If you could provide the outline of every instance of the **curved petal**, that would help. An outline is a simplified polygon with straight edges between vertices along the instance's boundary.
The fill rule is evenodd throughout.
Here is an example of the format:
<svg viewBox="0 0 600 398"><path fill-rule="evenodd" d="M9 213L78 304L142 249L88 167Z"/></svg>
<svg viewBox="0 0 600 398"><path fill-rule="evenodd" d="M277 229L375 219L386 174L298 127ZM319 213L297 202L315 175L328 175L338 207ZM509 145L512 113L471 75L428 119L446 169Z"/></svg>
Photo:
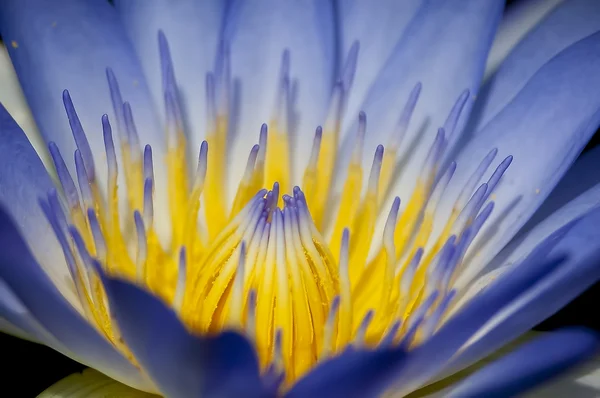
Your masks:
<svg viewBox="0 0 600 398"><path fill-rule="evenodd" d="M284 50L289 50L289 72L293 106L293 112L290 148L292 147L293 183L299 182L308 160L316 127L325 121L333 86L336 60L333 3L328 0L311 0L302 2L270 0L241 0L234 3L225 26L225 36L231 50L231 71L234 84L234 116L234 131L232 135L229 192L234 193L244 169L246 160L251 148L258 140L261 124L270 122L274 115L276 96L280 83L279 79Z"/></svg>
<svg viewBox="0 0 600 398"><path fill-rule="evenodd" d="M528 398L561 398L570 395L576 397L597 397L600 393L600 359L597 355L595 358L584 365L548 384L525 395Z"/></svg>
<svg viewBox="0 0 600 398"><path fill-rule="evenodd" d="M597 187L600 183L600 174L595 172L589 172L592 170L600 170L600 146L597 146L592 149L584 152L567 172L544 202L518 234L525 233L549 216L574 199L588 191ZM597 196L586 193L586 195L591 200L586 202L592 204ZM586 206L584 210L591 208L591 206Z"/></svg>
<svg viewBox="0 0 600 398"><path fill-rule="evenodd" d="M497 186L492 197L496 204L494 211L471 248L474 255L468 255L467 261L456 284L457 288L464 287L514 235L546 198L587 142L600 122L600 92L594 88L600 85L600 75L596 72L600 66L600 32L571 46L549 62L532 78L516 98L461 150L457 159L458 168L440 206L438 215L445 221L459 192L480 161L490 149L496 147L500 159L511 154L514 159L509 169ZM443 226L437 222L434 233L439 232ZM489 170L485 179L487 179L493 170Z"/></svg>
<svg viewBox="0 0 600 398"><path fill-rule="evenodd" d="M485 271L491 271L505 265L516 263L534 248L540 242L554 231L574 220L584 215L593 208L600 206L600 176L591 170L600 170L600 146L583 156L566 174L544 203L515 237L486 267ZM584 187L590 188L579 195L579 191ZM589 182L596 182L595 186ZM569 201L574 196L578 194L575 198Z"/></svg>
<svg viewBox="0 0 600 398"><path fill-rule="evenodd" d="M17 337L19 337L39 342L39 338L36 338L37 330L30 325L27 321L29 315L27 310L10 289L3 280L0 279L0 319L2 320L0 323L0 331L10 334L17 332Z"/></svg>
<svg viewBox="0 0 600 398"><path fill-rule="evenodd" d="M87 365L93 367L115 379L144 390L151 388L140 372L72 308L59 292L35 260L12 219L4 208L0 208L0 241L4 248L0 252L0 276L42 327L46 330L74 355L74 359Z"/></svg>
<svg viewBox="0 0 600 398"><path fill-rule="evenodd" d="M360 396L365 397L373 397L380 396L386 389L393 379L394 374L406 360L408 355L402 348L380 349L372 351L349 349L337 356L322 363L296 383L284 397L289 398L314 397L316 398Z"/></svg>
<svg viewBox="0 0 600 398"><path fill-rule="evenodd" d="M497 397L514 396L533 388L570 368L593 355L600 345L600 339L596 333L582 328L569 328L550 333L518 348L515 352L511 353L471 375L462 381L449 393L448 397L474 397L478 396Z"/></svg>
<svg viewBox="0 0 600 398"><path fill-rule="evenodd" d="M157 2L141 0L117 0L115 4L138 55L151 92L155 107L164 124L165 112L165 103L162 84L161 67L158 45L158 33L161 29L168 40L175 74L178 84L178 91L192 152L197 157L201 141L205 138L207 124L205 75L214 69L218 43L225 12L227 1L217 0L198 1L194 0L187 0L172 2Z"/></svg>
<svg viewBox="0 0 600 398"><path fill-rule="evenodd" d="M155 382L161 392L167 397L232 396L262 397L262 385L259 375L258 362L255 352L247 340L237 333L226 332L215 337L198 337L190 335L173 311L156 297L132 284L102 275L111 307L125 341L143 368Z"/></svg>
<svg viewBox="0 0 600 398"><path fill-rule="evenodd" d="M563 0L519 0L509 4L506 9L501 21L491 49L488 57L485 74L486 77L492 75L510 52L521 40L530 31Z"/></svg>
<svg viewBox="0 0 600 398"><path fill-rule="evenodd" d="M58 243L39 206L37 199L53 187L52 182L36 153L20 128L4 108L0 104L0 187L0 205L16 222L25 239L36 243L32 251L34 256L42 260L41 264L45 273L44 277L49 278L68 302L81 312L81 306L72 286L71 278ZM68 351L38 322L4 280L0 277L0 316L21 330L27 333L30 337L69 356ZM6 242L0 241L1 246Z"/></svg>
<svg viewBox="0 0 600 398"><path fill-rule="evenodd" d="M498 70L481 90L481 100L476 106L473 112L473 133L478 134L480 129L484 126L517 96L519 92L543 65L570 45L600 30L600 4L594 0L569 0L560 4L553 10L534 28L525 37L513 50L504 61Z"/></svg>
<svg viewBox="0 0 600 398"><path fill-rule="evenodd" d="M514 267L485 289L480 292L476 299L470 300L454 315L441 325L432 337L411 352L411 359L399 373L396 382L397 388L404 393L413 391L426 383L440 378L440 373L447 369L448 363L468 340L487 322L497 313L519 296L528 290L535 282L561 268L565 261L564 256L548 256L556 241L561 239L568 232L568 228L564 228L547 239L532 252L518 267ZM451 368L455 371L463 368ZM477 358L484 357L480 354Z"/></svg>
<svg viewBox="0 0 600 398"><path fill-rule="evenodd" d="M360 48L357 65L347 107L348 114L357 115L362 102L364 98L376 77L391 55L396 45L401 38L407 27L423 2L423 0L380 0L376 1L366 0L347 0L338 2L338 9L340 25L341 55L348 54L354 42L358 40Z"/></svg>
<svg viewBox="0 0 600 398"><path fill-rule="evenodd" d="M75 373L59 381L41 393L37 398L90 398L113 397L142 398L156 398L156 396L134 389L109 378L103 374L98 372L93 369L86 369L80 373Z"/></svg>
<svg viewBox="0 0 600 398"><path fill-rule="evenodd" d="M40 135L30 110L27 104L15 71L6 48L4 45L0 45L0 88L0 102L15 119L21 127L40 156L46 151L46 147ZM43 157L42 160L47 161Z"/></svg>
<svg viewBox="0 0 600 398"><path fill-rule="evenodd" d="M29 242L35 242L32 252L38 260L52 282L56 285L67 300L80 309L78 299L72 288L71 278L59 244L39 206L38 199L55 187L42 163L23 132L1 104L0 106L0 187L0 203L16 222L24 237Z"/></svg>
<svg viewBox="0 0 600 398"><path fill-rule="evenodd" d="M19 331L26 336L16 336L47 345L67 355L66 351L32 316L24 305L4 281L0 278L0 319L4 320L0 324L0 331L5 331L10 334L12 330Z"/></svg>
<svg viewBox="0 0 600 398"><path fill-rule="evenodd" d="M564 306L600 278L600 269L598 265L600 258L600 232L597 227L600 220L600 207L596 207L581 218L570 223L561 228L563 236L553 241L549 256L568 255L566 261L558 268L532 283L530 287L522 293L517 295L483 325L464 347L459 355L447 366L444 373L449 374L470 364L500 347L531 328ZM482 296L475 296L472 300L479 301Z"/></svg>
<svg viewBox="0 0 600 398"><path fill-rule="evenodd" d="M474 97L477 93L491 42L505 2L496 0L485 1L473 0L429 0L424 3L410 23L403 36L367 94L362 106L368 118L367 131L363 154L363 165L367 171L377 144L387 144L410 92L419 81L423 85L420 96L398 154L403 163L400 178L392 185L391 192L406 199L410 196L426 155L432 143L438 128L442 126L454 104L466 89L470 92L453 136L448 138L450 148L455 141L472 106ZM357 132L357 115L348 114L344 130L345 136L340 154L343 165L350 155Z"/></svg>
<svg viewBox="0 0 600 398"><path fill-rule="evenodd" d="M105 112L113 120L118 120L114 114L105 69L111 67L119 82L122 98L131 103L142 144L152 144L158 154L162 145L162 131L156 119L147 86L137 59L116 12L108 2L100 0L79 1L75 0L8 0L1 3L0 10L0 32L6 42L12 43L8 49L27 100L43 137L58 144L68 162L71 173L75 176L75 168L72 155L76 148L60 93L65 89L69 90L93 153L104 153L103 137L101 133L101 117ZM96 168L101 184L106 181L106 162L104 156L95 156Z"/></svg>
<svg viewBox="0 0 600 398"><path fill-rule="evenodd" d="M0 332L22 339L37 343L40 343L32 335L32 334L16 326L12 323L1 317L0 318Z"/></svg>

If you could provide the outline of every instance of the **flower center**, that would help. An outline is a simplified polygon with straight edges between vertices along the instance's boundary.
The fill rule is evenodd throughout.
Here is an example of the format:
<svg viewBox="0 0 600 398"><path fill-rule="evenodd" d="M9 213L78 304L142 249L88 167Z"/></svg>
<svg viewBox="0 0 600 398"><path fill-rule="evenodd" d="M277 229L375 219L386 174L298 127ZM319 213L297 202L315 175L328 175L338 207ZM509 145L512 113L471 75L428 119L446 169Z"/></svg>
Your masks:
<svg viewBox="0 0 600 398"><path fill-rule="evenodd" d="M233 328L244 333L255 343L262 368L284 374L288 384L304 374L320 361L352 345L404 344L408 349L427 339L437 328L454 299L453 282L464 260L466 251L494 207L487 199L511 162L510 157L501 162L487 182L477 186L497 153L493 149L466 183L439 235L431 236L436 209L453 175L456 164L440 169L448 142L469 93L462 94L431 146L415 188L399 218L400 198L395 198L382 233L374 232L397 167L397 154L421 89L419 84L413 89L386 149L377 147L368 179L363 185L362 149L366 131L366 116L361 112L355 145L341 192L332 192L340 126L357 54L352 50L343 77L333 91L329 115L323 128L317 128L310 158L302 180L302 189L291 186L289 128L289 54L284 52L280 76L280 88L269 129L263 125L230 207L225 192L230 75L227 49L220 50L219 70L207 77L208 139L201 144L196 171L189 173L186 158L186 141L167 42L161 34L160 43L167 124L166 129L168 187L156 187L152 147L141 148L130 105L122 100L115 75L106 71L117 118L121 160L117 160L111 125L106 114L102 119L108 174L105 188L96 179L93 156L68 92L64 94L65 107L78 148L74 155L79 191L56 145L49 147L66 200L65 213L55 191L41 204L62 246L87 319L134 362L120 338L117 325L112 321L102 285L94 267L137 283L163 299L193 333L207 334ZM168 191L171 227L169 244L162 243L154 221L154 196L156 188ZM126 206L120 206L118 176L122 172L125 182Z"/></svg>

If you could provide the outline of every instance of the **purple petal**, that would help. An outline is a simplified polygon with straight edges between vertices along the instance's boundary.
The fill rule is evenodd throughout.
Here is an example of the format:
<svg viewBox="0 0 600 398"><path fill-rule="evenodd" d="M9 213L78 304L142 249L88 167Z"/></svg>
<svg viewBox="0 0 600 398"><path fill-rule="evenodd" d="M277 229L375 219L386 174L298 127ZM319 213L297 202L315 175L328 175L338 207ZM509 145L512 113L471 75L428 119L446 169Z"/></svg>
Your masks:
<svg viewBox="0 0 600 398"><path fill-rule="evenodd" d="M425 158L437 131L444 123L457 99L468 89L469 94L454 135L449 139L451 147L462 129L478 91L489 49L504 5L504 1L452 0L430 0L424 2L408 26L403 36L370 89L361 106L368 116L367 137L363 153L364 165L368 165L377 145L387 144L410 92L418 82L422 83L421 93L402 146L398 152L398 157L404 161L400 178L392 185L392 195L400 195L404 198L410 197ZM349 158L357 131L356 114L348 113L344 125L344 138L341 152L342 164Z"/></svg>
<svg viewBox="0 0 600 398"><path fill-rule="evenodd" d="M120 84L122 99L129 102L134 112L137 128L141 135L142 144L149 143L158 151L163 141L162 131L156 117L140 65L113 6L102 0L79 1L73 0L7 0L0 7L0 31L6 43L11 43L8 49L22 87L39 129L45 140L57 142L66 159L71 159L76 147L65 112L61 94L64 89L69 90L82 125L94 154L102 154L104 149L101 131L101 115L107 113L113 122L117 120L114 113L106 75L106 68L111 67ZM106 182L106 164L102 156L96 156L96 169L101 183ZM74 162L69 161L70 172L74 175Z"/></svg>
<svg viewBox="0 0 600 398"><path fill-rule="evenodd" d="M373 397L380 396L389 386L393 380L396 372L407 361L407 355L401 348L381 349L371 351L354 349L351 347L339 355L320 364L295 384L285 397L289 398L312 397L318 398L335 397Z"/></svg>
<svg viewBox="0 0 600 398"><path fill-rule="evenodd" d="M11 333L11 326L15 327L25 336L17 336L48 345L52 345L50 341L46 337L51 337L47 333L31 315L24 305L1 278L0 281L0 318L4 320L0 325L0 331Z"/></svg>
<svg viewBox="0 0 600 398"><path fill-rule="evenodd" d="M516 295L477 332L477 336L464 347L461 353L449 364L444 373L451 373L467 366L517 337L557 311L576 297L600 278L600 232L597 227L600 220L600 207L596 207L581 218L573 221L561 228L566 233L553 242L553 246L548 256L567 255L567 260L552 272L540 278L521 294ZM472 299L479 302L484 297L480 295Z"/></svg>
<svg viewBox="0 0 600 398"><path fill-rule="evenodd" d="M126 359L79 314L63 297L33 257L12 218L4 208L0 208L0 243L3 247L0 251L0 276L42 327L47 331L76 357L78 361L95 368L113 378L131 386L145 390L152 388L135 367Z"/></svg>
<svg viewBox="0 0 600 398"><path fill-rule="evenodd" d="M510 2L507 6L499 26L487 61L486 70L486 76L493 74L506 57L511 51L523 38L529 32L563 0L519 0L514 2Z"/></svg>
<svg viewBox="0 0 600 398"><path fill-rule="evenodd" d="M593 150L583 155L569 170L547 199L515 237L486 267L485 271L491 271L504 265L516 263L546 237L556 230L570 222L584 215L594 208L600 206L600 175L589 170L600 170L600 146Z"/></svg>
<svg viewBox="0 0 600 398"><path fill-rule="evenodd" d="M592 331L581 328L570 328L553 332L527 343L505 356L464 379L449 393L448 397L498 397L515 396L529 390L571 368L575 365L587 359L597 351L600 346L600 337Z"/></svg>
<svg viewBox="0 0 600 398"><path fill-rule="evenodd" d="M226 40L231 46L231 66L234 83L234 129L230 160L244 159L231 163L230 192L234 192L244 170L248 152L257 141L262 123L269 123L274 115L277 92L280 86L279 78L284 50L289 50L290 80L293 102L292 126L290 147L294 148L292 160L296 179L301 178L310 153L315 128L325 121L335 76L336 59L335 46L335 28L333 7L331 1L313 0L300 2L272 0L246 0L234 2L225 27Z"/></svg>
<svg viewBox="0 0 600 398"><path fill-rule="evenodd" d="M528 222L524 229L528 226L533 226L559 209L570 201L576 198L585 192L596 188L600 183L600 173L589 172L592 170L600 170L600 145L582 154L563 177L545 201ZM600 195L593 195L585 194L592 202L596 199L600 197ZM586 210L591 207L589 204Z"/></svg>
<svg viewBox="0 0 600 398"><path fill-rule="evenodd" d="M26 238L37 243L33 253L44 262L41 263L50 279L60 287L63 293L71 303L78 305L77 297L71 290L70 275L57 242L39 207L37 199L53 186L51 181L43 165L23 132L0 104L0 187L0 203L16 222ZM27 334L31 338L66 353L66 351L36 320L6 283L0 278L0 316Z"/></svg>
<svg viewBox="0 0 600 398"><path fill-rule="evenodd" d="M138 55L152 95L154 106L164 122L165 118L165 104L162 84L161 65L158 47L158 33L161 29L168 40L176 78L178 83L178 91L186 124L191 153L197 156L201 141L205 139L207 126L205 77L208 72L214 70L216 54L225 13L227 1L219 0L198 1L194 0L186 0L174 2L136 1L117 0L115 4Z"/></svg>
<svg viewBox="0 0 600 398"><path fill-rule="evenodd" d="M544 64L572 44L600 30L600 4L595 0L572 0L563 2L554 9L534 28L523 39L506 58L496 73L482 89L481 100L474 110L474 118L472 122L477 124L473 131L475 134L517 96L519 92Z"/></svg>
<svg viewBox="0 0 600 398"><path fill-rule="evenodd" d="M38 201L40 197L47 195L48 191L55 187L38 156L21 129L4 108L0 104L0 187L0 205L4 206L5 210L16 222L26 241L36 243L32 249L33 255L37 258L52 282L58 285L70 303L78 303L77 296L70 289L70 274L65 262L63 254L51 228L41 210Z"/></svg>
<svg viewBox="0 0 600 398"><path fill-rule="evenodd" d="M560 240L569 230L565 227L548 238L520 264L506 273L494 283L490 285L479 294L476 299L471 300L437 330L435 334L421 346L413 350L411 354L411 359L399 373L396 382L397 387L405 393L413 391L435 377L463 345L489 320L516 297L527 291L532 284L559 268L565 260L562 256L548 256L556 241Z"/></svg>
<svg viewBox="0 0 600 398"><path fill-rule="evenodd" d="M29 108L27 104L9 55L4 42L0 47L0 101L21 127L32 141L33 148L42 148L45 146L39 135Z"/></svg>
<svg viewBox="0 0 600 398"><path fill-rule="evenodd" d="M447 216L464 182L476 167L482 157L492 148L498 148L498 157L503 158L511 154L515 159L497 187L492 198L496 204L493 212L474 243L472 252L477 254L466 265L457 282L457 287L464 287L515 234L545 199L583 148L600 122L600 91L596 90L600 83L600 75L596 73L600 66L600 32L573 45L547 63L528 83L515 99L460 151L457 160L458 167L452 183L440 205L439 215L442 219ZM442 227L441 223L436 223L434 234Z"/></svg>
<svg viewBox="0 0 600 398"><path fill-rule="evenodd" d="M339 1L338 9L341 28L341 55L348 54L354 42L358 40L360 48L355 76L348 101L348 114L357 116L361 104L375 79L387 61L393 53L394 48L424 1L420 0L406 0L402 1L392 0L377 1L361 0Z"/></svg>
<svg viewBox="0 0 600 398"><path fill-rule="evenodd" d="M261 397L264 392L259 375L258 363L254 350L246 339L234 332L226 332L214 337L200 337L191 335L180 321L175 313L159 299L136 286L124 281L102 276L111 306L123 337L125 341L143 368L150 376L164 395L170 397L217 396L238 396Z"/></svg>

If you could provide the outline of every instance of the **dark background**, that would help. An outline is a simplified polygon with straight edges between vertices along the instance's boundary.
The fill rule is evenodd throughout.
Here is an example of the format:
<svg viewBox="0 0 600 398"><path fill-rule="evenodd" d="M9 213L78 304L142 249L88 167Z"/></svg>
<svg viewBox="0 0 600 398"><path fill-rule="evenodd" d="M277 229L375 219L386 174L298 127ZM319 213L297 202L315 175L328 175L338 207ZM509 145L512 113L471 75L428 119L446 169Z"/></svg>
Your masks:
<svg viewBox="0 0 600 398"><path fill-rule="evenodd" d="M0 333L0 351L3 364L2 374L0 381L3 392L19 391L18 397L34 397L51 385L70 374L83 370L84 366L47 347L26 341ZM566 326L580 325L589 327L600 331L600 318L596 314L597 305L600 301L600 282L594 285L562 310L550 318L535 327L534 330L547 331ZM586 151L600 144L600 129L587 146ZM507 4L515 2L508 0Z"/></svg>

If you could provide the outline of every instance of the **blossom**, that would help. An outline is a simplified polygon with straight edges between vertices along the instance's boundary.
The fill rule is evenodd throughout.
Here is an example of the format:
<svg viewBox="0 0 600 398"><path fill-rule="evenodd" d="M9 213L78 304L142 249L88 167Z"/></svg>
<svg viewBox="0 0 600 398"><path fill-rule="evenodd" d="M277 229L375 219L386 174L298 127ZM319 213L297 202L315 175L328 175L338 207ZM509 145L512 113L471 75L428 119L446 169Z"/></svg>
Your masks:
<svg viewBox="0 0 600 398"><path fill-rule="evenodd" d="M10 329L47 345L131 387L168 396L333 396L406 394L467 367L521 335L598 279L600 188L585 175L598 168L598 150L591 150L569 169L600 123L600 8L595 0L556 2L519 29L500 29L494 55L503 62L483 81L486 62L504 8L501 0L303 1L260 0L149 2L136 1L10 0L0 6L0 29L27 101L49 151L49 174L14 119L3 109L0 115L0 276L2 283L2 315ZM569 328L534 341L450 387L454 396L516 393L535 385L594 352L598 339L589 331ZM518 32L521 38L504 49L501 35ZM516 11L503 22L507 26L524 15Z"/></svg>

